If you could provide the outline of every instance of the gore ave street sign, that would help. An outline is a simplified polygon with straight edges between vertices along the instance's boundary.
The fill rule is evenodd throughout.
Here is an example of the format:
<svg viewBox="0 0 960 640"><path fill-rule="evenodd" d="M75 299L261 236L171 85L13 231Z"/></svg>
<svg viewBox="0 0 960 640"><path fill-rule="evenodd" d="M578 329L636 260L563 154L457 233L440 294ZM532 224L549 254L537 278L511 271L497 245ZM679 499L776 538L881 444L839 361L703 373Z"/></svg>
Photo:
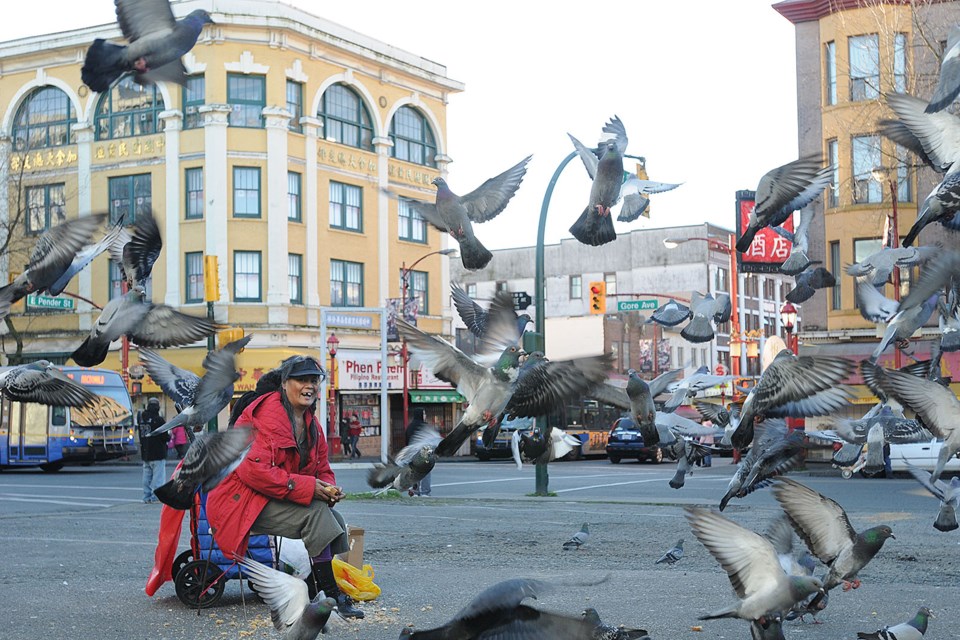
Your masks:
<svg viewBox="0 0 960 640"><path fill-rule="evenodd" d="M657 299L644 299L640 300L617 300L617 312L623 312L636 311L657 310L659 304Z"/></svg>

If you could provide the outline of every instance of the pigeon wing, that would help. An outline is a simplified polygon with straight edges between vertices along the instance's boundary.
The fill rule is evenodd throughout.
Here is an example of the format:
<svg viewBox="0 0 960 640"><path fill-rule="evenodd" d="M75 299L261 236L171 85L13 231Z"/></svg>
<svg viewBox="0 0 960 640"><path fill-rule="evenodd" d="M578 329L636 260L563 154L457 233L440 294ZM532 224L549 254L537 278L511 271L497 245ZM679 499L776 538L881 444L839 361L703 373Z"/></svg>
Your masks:
<svg viewBox="0 0 960 640"><path fill-rule="evenodd" d="M945 495L949 490L946 484L942 480L932 481L932 473L907 463L907 469L914 479L927 489L932 495L942 501L946 501Z"/></svg>
<svg viewBox="0 0 960 640"><path fill-rule="evenodd" d="M518 379L515 389L506 409L508 414L526 417L534 417L552 412L566 400L585 394L593 387L600 384L608 377L612 364L612 354L599 355L562 361L545 361Z"/></svg>
<svg viewBox="0 0 960 640"><path fill-rule="evenodd" d="M76 256L90 241L105 219L106 214L95 214L66 221L47 231L39 238L31 254L27 267L30 280L37 289L45 289L56 282L70 266Z"/></svg>
<svg viewBox="0 0 960 640"><path fill-rule="evenodd" d="M799 401L824 391L834 388L851 373L853 366L849 360L827 356L812 356L786 357L780 356L775 359L764 373L754 392L756 396L755 402L769 408L773 408L794 401Z"/></svg>
<svg viewBox="0 0 960 640"><path fill-rule="evenodd" d="M595 179L597 172L599 163L599 159L596 154L587 147L575 137L568 133L578 155L583 163L588 174L591 180Z"/></svg>
<svg viewBox="0 0 960 640"><path fill-rule="evenodd" d="M615 115L603 126L602 133L613 134L615 138L618 154L622 156L626 151L628 144L628 138L626 132L625 127L619 117Z"/></svg>
<svg viewBox="0 0 960 640"><path fill-rule="evenodd" d="M155 217L151 214L139 216L136 222L135 229L131 239L123 249L122 262L123 266L131 265L138 280L142 281L149 277L153 266L159 256L162 249L162 239ZM131 286L135 284L133 274L126 274Z"/></svg>
<svg viewBox="0 0 960 640"><path fill-rule="evenodd" d="M658 396L666 391L668 386L677 380L683 372L683 369L674 369L661 374L648 383L651 397L655 399Z"/></svg>
<svg viewBox="0 0 960 640"><path fill-rule="evenodd" d="M151 305L144 318L128 335L138 346L155 347L184 346L213 334L219 327L209 318L188 315L177 311L171 307L163 304Z"/></svg>
<svg viewBox="0 0 960 640"><path fill-rule="evenodd" d="M960 411L960 402L950 389L934 382L919 378L909 374L896 371L885 370L879 382L882 389L919 415L928 429L938 437L948 439L953 432L960 428L955 417Z"/></svg>
<svg viewBox="0 0 960 640"><path fill-rule="evenodd" d="M48 294L55 296L59 295L64 290L71 279L98 256L109 248L118 236L123 232L122 219L96 243L88 245L78 252L67 270L52 284L47 289Z"/></svg>
<svg viewBox="0 0 960 640"><path fill-rule="evenodd" d="M960 118L948 112L925 113L927 103L921 99L905 94L890 94L885 97L887 103L901 121L918 140L935 167L941 171L947 171L960 156Z"/></svg>
<svg viewBox="0 0 960 640"><path fill-rule="evenodd" d="M775 497L789 518L794 529L807 546L812 554L828 565L845 549L853 545L857 534L843 509L838 503L799 483L787 478L780 478L772 490Z"/></svg>
<svg viewBox="0 0 960 640"><path fill-rule="evenodd" d="M440 214L435 204L409 199L404 199L413 210L422 218L441 232L446 233L450 231L449 227ZM391 192L387 191L387 195L396 199L396 195Z"/></svg>
<svg viewBox="0 0 960 640"><path fill-rule="evenodd" d="M283 631L297 622L310 601L306 581L276 570L260 563L250 558L237 558L247 575L248 579L256 586L257 592L264 600L270 609L275 627L278 631Z"/></svg>
<svg viewBox="0 0 960 640"><path fill-rule="evenodd" d="M461 202L465 208L469 219L474 222L481 223L492 219L504 210L510 200L516 192L526 172L526 165L533 156L528 156L517 164L499 175L489 179L473 191L461 197Z"/></svg>
<svg viewBox="0 0 960 640"><path fill-rule="evenodd" d="M811 185L818 177L822 161L819 155L804 157L770 171L761 178L756 191L756 210L758 216L767 216L783 212L789 212L802 207L815 197L816 193L800 204Z"/></svg>
<svg viewBox="0 0 960 640"><path fill-rule="evenodd" d="M598 401L618 408L628 412L631 408L630 400L625 390L613 386L605 383L596 386L587 394L592 398Z"/></svg>
<svg viewBox="0 0 960 640"><path fill-rule="evenodd" d="M426 364L438 378L456 386L460 392L469 400L474 397L478 389L485 380L488 370L475 362L460 350L438 337L427 334L402 319L398 319L397 324L400 335L407 341L415 356Z"/></svg>
<svg viewBox="0 0 960 640"><path fill-rule="evenodd" d="M253 440L253 429L249 427L234 427L226 430L197 437L185 454L177 476L179 481L188 486L194 486L216 476L243 455Z"/></svg>
<svg viewBox="0 0 960 640"><path fill-rule="evenodd" d="M941 64L939 78L929 105L926 110L931 113L938 112L949 106L960 93L960 30L955 27L950 33Z"/></svg>
<svg viewBox="0 0 960 640"><path fill-rule="evenodd" d="M46 405L51 405L79 407L91 404L96 401L97 396L86 388L76 383L60 370L52 367L46 368L42 370L25 367L11 373L3 382L3 386L8 395L13 399L25 402L33 402Z"/></svg>
<svg viewBox="0 0 960 640"><path fill-rule="evenodd" d="M176 20L174 16L168 0L115 0L118 23L126 39L130 42L134 42L146 36L171 32L176 24Z"/></svg>
<svg viewBox="0 0 960 640"><path fill-rule="evenodd" d="M200 376L172 364L153 351L145 348L140 350L140 358L150 376L157 384L165 394L181 407L187 407L194 403L197 388L200 383Z"/></svg>
<svg viewBox="0 0 960 640"><path fill-rule="evenodd" d="M451 284L452 298L457 311L469 331L478 337L482 337L486 326L487 316L487 312L481 307L457 284Z"/></svg>
<svg viewBox="0 0 960 640"><path fill-rule="evenodd" d="M425 426L420 428L414 435L409 444L400 450L395 457L395 461L401 465L409 464L416 454L424 446L430 446L435 448L442 440L442 436L436 428L429 426Z"/></svg>

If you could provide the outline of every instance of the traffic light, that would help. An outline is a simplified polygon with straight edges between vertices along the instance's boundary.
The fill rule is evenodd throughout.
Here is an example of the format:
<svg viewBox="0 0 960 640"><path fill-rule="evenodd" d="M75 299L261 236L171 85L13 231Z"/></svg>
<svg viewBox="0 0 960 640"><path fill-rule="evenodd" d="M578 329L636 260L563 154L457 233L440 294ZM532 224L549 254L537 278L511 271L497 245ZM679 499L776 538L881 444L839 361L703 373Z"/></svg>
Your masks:
<svg viewBox="0 0 960 640"><path fill-rule="evenodd" d="M239 327L231 327L217 332L217 344L219 349L221 349L228 344L234 342L243 338L245 334L244 329ZM242 353L244 349L242 349L237 353Z"/></svg>
<svg viewBox="0 0 960 640"><path fill-rule="evenodd" d="M218 259L216 255L204 255L204 298L206 302L215 302L219 300Z"/></svg>
<svg viewBox="0 0 960 640"><path fill-rule="evenodd" d="M590 313L602 315L606 313L606 283L602 281L589 282L590 300Z"/></svg>

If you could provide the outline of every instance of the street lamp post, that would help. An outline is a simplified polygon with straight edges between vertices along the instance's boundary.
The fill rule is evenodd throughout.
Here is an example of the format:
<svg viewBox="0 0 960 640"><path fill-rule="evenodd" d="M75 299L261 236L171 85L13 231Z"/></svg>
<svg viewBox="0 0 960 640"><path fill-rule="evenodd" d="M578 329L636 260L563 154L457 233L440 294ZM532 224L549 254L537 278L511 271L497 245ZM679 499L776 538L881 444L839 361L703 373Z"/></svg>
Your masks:
<svg viewBox="0 0 960 640"><path fill-rule="evenodd" d="M730 279L729 283L731 307L729 347L731 371L732 375L736 377L741 375L740 359L742 342L740 333L739 318L738 279L734 234L730 233L725 244L715 238L701 237L678 238L680 239L668 238L663 240L663 245L669 249L673 249L683 243L695 240L708 242L708 249L728 254L729 258Z"/></svg>
<svg viewBox="0 0 960 640"><path fill-rule="evenodd" d="M401 266L401 312L406 320L406 310L408 302L408 285L409 275L413 268L419 264L424 259L433 255L442 255L449 256L457 253L456 249L449 248L430 252L420 257L407 268L404 261ZM403 396L402 400L403 414L403 421L404 429L409 423L409 402L408 363L409 357L406 340L401 337L401 350L403 385Z"/></svg>
<svg viewBox="0 0 960 640"><path fill-rule="evenodd" d="M338 347L340 341L332 331L326 342L328 352L330 357L329 372L328 397L328 440L330 444L331 453L335 454L342 451L339 433L339 423L337 419L337 408L335 400L336 396L337 374L337 362L336 358Z"/></svg>

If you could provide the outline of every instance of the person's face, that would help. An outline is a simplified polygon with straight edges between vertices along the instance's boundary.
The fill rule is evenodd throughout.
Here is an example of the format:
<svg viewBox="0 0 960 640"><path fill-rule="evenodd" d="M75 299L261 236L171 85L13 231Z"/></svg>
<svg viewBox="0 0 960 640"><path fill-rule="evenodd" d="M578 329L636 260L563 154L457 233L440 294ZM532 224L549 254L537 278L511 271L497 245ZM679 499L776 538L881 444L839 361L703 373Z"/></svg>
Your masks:
<svg viewBox="0 0 960 640"><path fill-rule="evenodd" d="M286 380L282 386L288 400L294 408L298 408L305 409L313 403L317 396L319 385L319 376L313 375L314 376L291 377Z"/></svg>

